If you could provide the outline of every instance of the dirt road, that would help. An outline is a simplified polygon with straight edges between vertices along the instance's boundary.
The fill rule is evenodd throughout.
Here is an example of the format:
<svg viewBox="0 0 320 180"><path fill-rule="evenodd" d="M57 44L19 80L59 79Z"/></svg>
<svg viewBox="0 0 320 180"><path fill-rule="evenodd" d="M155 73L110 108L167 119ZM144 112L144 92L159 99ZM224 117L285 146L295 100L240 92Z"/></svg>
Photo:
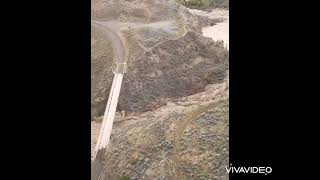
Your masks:
<svg viewBox="0 0 320 180"><path fill-rule="evenodd" d="M103 22L92 20L91 21L92 25L102 29L106 34L111 41L113 47L115 51L115 53L116 59L118 63L122 63L126 62L126 53L124 44L120 36L115 28L116 27L117 27L115 22Z"/></svg>
<svg viewBox="0 0 320 180"><path fill-rule="evenodd" d="M103 169L104 154L109 142L114 120L115 115L122 82L123 78L124 66L122 72L118 72L120 66L117 66L117 70L116 70L109 96L108 102L103 119L103 122L99 132L98 138L92 155L91 170L91 179L94 180L99 179L103 180L106 179L104 170ZM110 40L114 49L115 58L117 64L126 62L126 53L123 41L117 32L114 28L117 27L115 23L109 22L105 22L91 21L92 24L97 27L102 29L106 34ZM91 139L92 144L93 139Z"/></svg>

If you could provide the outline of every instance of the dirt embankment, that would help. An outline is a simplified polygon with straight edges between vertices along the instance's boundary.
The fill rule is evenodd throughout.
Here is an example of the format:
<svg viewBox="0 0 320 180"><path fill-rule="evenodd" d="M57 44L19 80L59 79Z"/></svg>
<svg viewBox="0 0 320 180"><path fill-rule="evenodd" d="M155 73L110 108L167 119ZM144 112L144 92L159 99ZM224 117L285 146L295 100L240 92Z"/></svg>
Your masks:
<svg viewBox="0 0 320 180"><path fill-rule="evenodd" d="M221 83L208 85L203 92L188 96L178 101L170 102L158 109L146 112L137 116L128 116L121 119L117 119L114 125L110 147L107 152L105 164L105 169L109 179L159 179L163 180L168 179L204 179L224 180L228 179L228 175L225 169L229 162L229 145L229 87L228 76ZM95 131L99 125L93 122L93 127Z"/></svg>

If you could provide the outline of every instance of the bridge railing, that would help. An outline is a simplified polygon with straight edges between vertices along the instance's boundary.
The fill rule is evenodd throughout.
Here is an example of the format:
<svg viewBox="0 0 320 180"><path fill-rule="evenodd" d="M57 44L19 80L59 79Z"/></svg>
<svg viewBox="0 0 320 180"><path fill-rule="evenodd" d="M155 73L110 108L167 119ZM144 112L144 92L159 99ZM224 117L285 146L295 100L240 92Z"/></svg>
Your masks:
<svg viewBox="0 0 320 180"><path fill-rule="evenodd" d="M112 71L113 71L114 74L119 73L123 74L127 72L127 64L125 63L116 63L113 67Z"/></svg>

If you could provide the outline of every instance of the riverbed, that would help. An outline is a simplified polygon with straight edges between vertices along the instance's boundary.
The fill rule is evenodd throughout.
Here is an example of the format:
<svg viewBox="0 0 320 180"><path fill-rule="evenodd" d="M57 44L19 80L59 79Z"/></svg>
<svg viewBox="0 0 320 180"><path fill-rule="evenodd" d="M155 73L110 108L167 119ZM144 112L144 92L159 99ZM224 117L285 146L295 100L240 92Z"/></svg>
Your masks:
<svg viewBox="0 0 320 180"><path fill-rule="evenodd" d="M206 16L211 19L222 19L223 21L212 26L210 26L202 28L202 30L203 36L212 38L215 41L221 40L224 42L224 46L228 48L229 50L229 10L221 9L214 9L210 12L200 11L202 10L189 9L190 12L194 14L202 16Z"/></svg>

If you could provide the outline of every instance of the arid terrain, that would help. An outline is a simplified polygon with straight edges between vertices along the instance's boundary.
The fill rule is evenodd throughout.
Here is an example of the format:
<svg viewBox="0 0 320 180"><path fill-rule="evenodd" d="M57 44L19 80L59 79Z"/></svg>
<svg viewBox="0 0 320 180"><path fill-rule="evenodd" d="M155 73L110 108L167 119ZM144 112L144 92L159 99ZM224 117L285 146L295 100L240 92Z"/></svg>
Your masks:
<svg viewBox="0 0 320 180"><path fill-rule="evenodd" d="M218 41L220 40L224 41L224 46L226 46L229 50L229 10L223 9L214 9L210 12L200 11L202 10L188 9L194 14L196 14L200 16L204 16L209 18L212 19L221 19L222 21L213 26L210 26L202 28L202 30L203 36L212 38L214 41Z"/></svg>
<svg viewBox="0 0 320 180"><path fill-rule="evenodd" d="M112 133L110 147L107 152L104 169L109 179L229 179L225 167L228 163L229 145L229 78L228 74L229 64L229 52L225 46L228 45L228 10L215 9L208 13L197 10L191 10L171 0L93 0L92 2L91 77L92 81L91 88L92 97L91 101L92 119L91 147L95 145L100 128L102 116L106 105L113 77L112 68L115 64L116 58L125 59L128 65L128 71L124 76L123 83L117 109L126 111L126 116L116 116Z"/></svg>

